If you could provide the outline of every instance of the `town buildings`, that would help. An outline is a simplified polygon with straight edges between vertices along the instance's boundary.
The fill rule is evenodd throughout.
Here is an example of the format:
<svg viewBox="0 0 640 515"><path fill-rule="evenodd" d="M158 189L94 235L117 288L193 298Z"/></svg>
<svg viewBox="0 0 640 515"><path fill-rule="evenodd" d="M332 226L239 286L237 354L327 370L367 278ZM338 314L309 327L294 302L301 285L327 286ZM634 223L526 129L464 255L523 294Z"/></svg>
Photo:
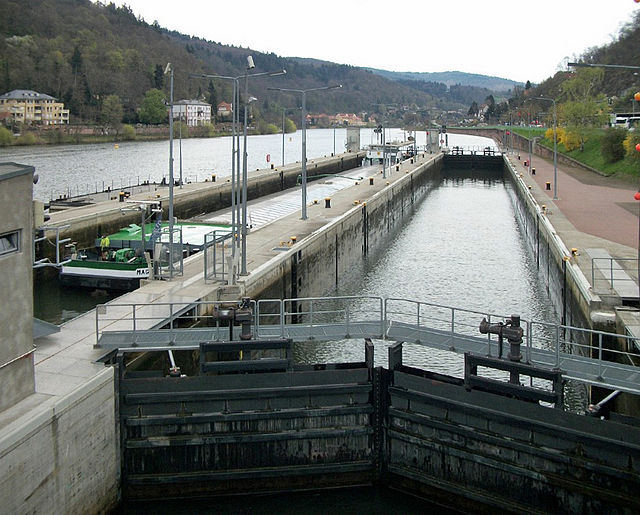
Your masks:
<svg viewBox="0 0 640 515"><path fill-rule="evenodd" d="M182 120L188 126L193 127L211 124L211 105L199 100L191 99L193 100L181 100L173 103L173 113L174 119Z"/></svg>
<svg viewBox="0 0 640 515"><path fill-rule="evenodd" d="M232 113L233 109L232 108L232 104L222 101L217 106L217 116L219 120L227 120L231 118Z"/></svg>
<svg viewBox="0 0 640 515"><path fill-rule="evenodd" d="M0 121L4 121L7 125L16 123L25 124L60 125L69 123L69 110L64 108L64 104L51 96L31 90L13 90L0 96Z"/></svg>

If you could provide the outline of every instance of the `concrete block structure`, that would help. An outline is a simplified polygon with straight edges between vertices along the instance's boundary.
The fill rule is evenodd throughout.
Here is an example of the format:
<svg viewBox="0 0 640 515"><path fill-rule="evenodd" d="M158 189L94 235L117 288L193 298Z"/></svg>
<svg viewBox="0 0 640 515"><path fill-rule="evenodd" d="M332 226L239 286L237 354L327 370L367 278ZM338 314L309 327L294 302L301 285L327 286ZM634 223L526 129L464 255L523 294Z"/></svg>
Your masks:
<svg viewBox="0 0 640 515"><path fill-rule="evenodd" d="M33 243L32 229L33 225L32 192L34 167L12 163L0 163L0 208L2 212L0 219L0 291L2 291L2 308L0 312L0 383L2 387L0 398L0 412L34 392L33 335L33 304L32 299L33 281L32 277Z"/></svg>

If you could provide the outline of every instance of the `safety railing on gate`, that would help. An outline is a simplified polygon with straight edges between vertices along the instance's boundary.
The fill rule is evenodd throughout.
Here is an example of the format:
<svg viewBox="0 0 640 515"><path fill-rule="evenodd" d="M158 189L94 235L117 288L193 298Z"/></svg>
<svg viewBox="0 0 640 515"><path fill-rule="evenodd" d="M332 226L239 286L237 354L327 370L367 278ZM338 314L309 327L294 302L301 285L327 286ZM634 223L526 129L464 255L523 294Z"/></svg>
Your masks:
<svg viewBox="0 0 640 515"><path fill-rule="evenodd" d="M374 296L343 296L341 297L322 297L287 299L264 299L258 301L255 317L256 321L256 336L261 338L287 337L291 334L285 330L296 324L298 337L305 337L309 339L321 339L325 340L330 337L342 338L353 333L357 327L360 335L363 327L382 338L384 334L384 323L383 298ZM340 329L339 333L332 329Z"/></svg>
<svg viewBox="0 0 640 515"><path fill-rule="evenodd" d="M97 305L96 310L95 324L96 330L96 346L99 346L101 336L105 333L129 333L134 344L146 333L153 331L161 331L169 336L163 339L175 342L174 334L180 329L207 328L207 336L213 335L213 339L227 339L229 335L229 328L227 323L221 324L221 320L217 312L221 309L227 309L231 303L219 301L199 301L195 302L141 303L112 303ZM251 305L253 312L257 312L256 302L252 300Z"/></svg>
<svg viewBox="0 0 640 515"><path fill-rule="evenodd" d="M640 360L635 338L629 335L611 333L499 315L400 298L385 298L373 296L347 296L286 299L265 299L251 302L253 316L251 331L254 339L290 338L296 341L337 341L347 338L365 338L402 341L460 352L475 349L487 356L499 356L499 341L495 334L482 335L478 327L484 318L491 324L511 323L516 318L523 331L521 350L523 361L534 365L573 371L566 376L589 382L602 382L640 391L640 378L632 367ZM186 334L185 328L195 326L207 340L229 339L230 325L222 323L215 313L217 308L228 309L230 302L178 302L174 303L134 304L110 303L96 307L96 345L104 334L127 333L125 343L134 344L147 337L147 346L153 344L153 336L164 335L158 340L180 346L175 337L180 331L187 347L197 340L198 334ZM508 356L505 342L503 358Z"/></svg>
<svg viewBox="0 0 640 515"><path fill-rule="evenodd" d="M398 324L402 324L414 343L425 344L420 338L426 331L436 331L443 335L448 335L448 343L450 347L466 340L476 340L480 336L479 329L479 324L482 319L486 319L490 323L501 321L509 317L508 316L459 308L431 303L399 298L387 298L384 305L385 323L388 329ZM486 352L488 356L497 355L497 345L494 335L488 334ZM521 318L520 323L524 329L523 344L528 348L531 344L529 334L526 330L527 321Z"/></svg>
<svg viewBox="0 0 640 515"><path fill-rule="evenodd" d="M227 276L231 270L229 270L229 265L227 262L228 257L233 254L230 247L233 243L233 235L227 230L222 231L215 230L205 235L204 244L204 277L205 281L226 281L227 284L231 282Z"/></svg>

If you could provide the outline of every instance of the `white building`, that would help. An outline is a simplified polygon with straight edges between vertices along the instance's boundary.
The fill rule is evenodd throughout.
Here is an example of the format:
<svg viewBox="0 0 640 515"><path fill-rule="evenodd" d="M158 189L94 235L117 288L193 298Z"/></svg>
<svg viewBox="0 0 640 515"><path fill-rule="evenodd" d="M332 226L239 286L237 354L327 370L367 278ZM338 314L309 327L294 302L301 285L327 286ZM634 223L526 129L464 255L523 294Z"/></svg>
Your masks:
<svg viewBox="0 0 640 515"><path fill-rule="evenodd" d="M174 120L182 120L188 126L199 126L206 125L211 123L211 105L198 100L181 100L173 103L173 112Z"/></svg>

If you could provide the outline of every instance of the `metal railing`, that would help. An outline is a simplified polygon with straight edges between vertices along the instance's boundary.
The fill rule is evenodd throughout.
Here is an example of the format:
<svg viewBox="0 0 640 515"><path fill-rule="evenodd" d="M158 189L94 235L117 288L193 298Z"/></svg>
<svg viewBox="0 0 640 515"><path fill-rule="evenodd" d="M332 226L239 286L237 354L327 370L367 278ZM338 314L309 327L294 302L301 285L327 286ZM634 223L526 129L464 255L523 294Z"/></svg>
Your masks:
<svg viewBox="0 0 640 515"><path fill-rule="evenodd" d="M614 291L622 289L632 291L635 297L639 297L638 283L637 278L639 262L637 258L601 257L595 257L591 259L591 284L594 291L599 294L610 294ZM627 272L635 274L636 278L631 277ZM631 266L624 266L627 262Z"/></svg>
<svg viewBox="0 0 640 515"><path fill-rule="evenodd" d="M462 145L456 145L451 147L448 147L449 151L449 155L478 155L497 156L501 156L504 152L500 148L493 146Z"/></svg>
<svg viewBox="0 0 640 515"><path fill-rule="evenodd" d="M498 356L499 340L494 334L480 335L479 324L484 317L491 323L497 323L511 317L407 299L370 296L346 296L290 299L266 299L252 302L253 313L252 332L255 339L291 338L297 341L339 341L350 338L397 339L402 334L402 341L428 346L435 346L457 352L475 348L489 356ZM635 351L636 337L544 322L521 319L520 324L523 330L522 353L524 362L550 368L574 370L567 377L587 382L608 381L618 385L621 381L628 390L635 388L640 394L640 378L636 387L635 370L629 369L640 357ZM146 304L103 304L96 309L96 344L99 348L101 335L112 332L129 332L122 346L130 346L131 340L138 343L147 331L162 329L163 341L176 345L190 346L199 338L196 333L186 334L184 329L176 329L175 321L179 318L181 327L197 324L201 327L190 331L206 330L206 340L229 339L229 327L219 322L214 314L215 307L230 304L222 302L177 302ZM177 343L175 336L178 331L183 331L184 343Z"/></svg>
<svg viewBox="0 0 640 515"><path fill-rule="evenodd" d="M231 255L229 246L233 244L233 234L226 230L215 230L205 235L204 242L204 281L224 281L227 285L233 282L227 275L233 272L227 263L227 258Z"/></svg>

